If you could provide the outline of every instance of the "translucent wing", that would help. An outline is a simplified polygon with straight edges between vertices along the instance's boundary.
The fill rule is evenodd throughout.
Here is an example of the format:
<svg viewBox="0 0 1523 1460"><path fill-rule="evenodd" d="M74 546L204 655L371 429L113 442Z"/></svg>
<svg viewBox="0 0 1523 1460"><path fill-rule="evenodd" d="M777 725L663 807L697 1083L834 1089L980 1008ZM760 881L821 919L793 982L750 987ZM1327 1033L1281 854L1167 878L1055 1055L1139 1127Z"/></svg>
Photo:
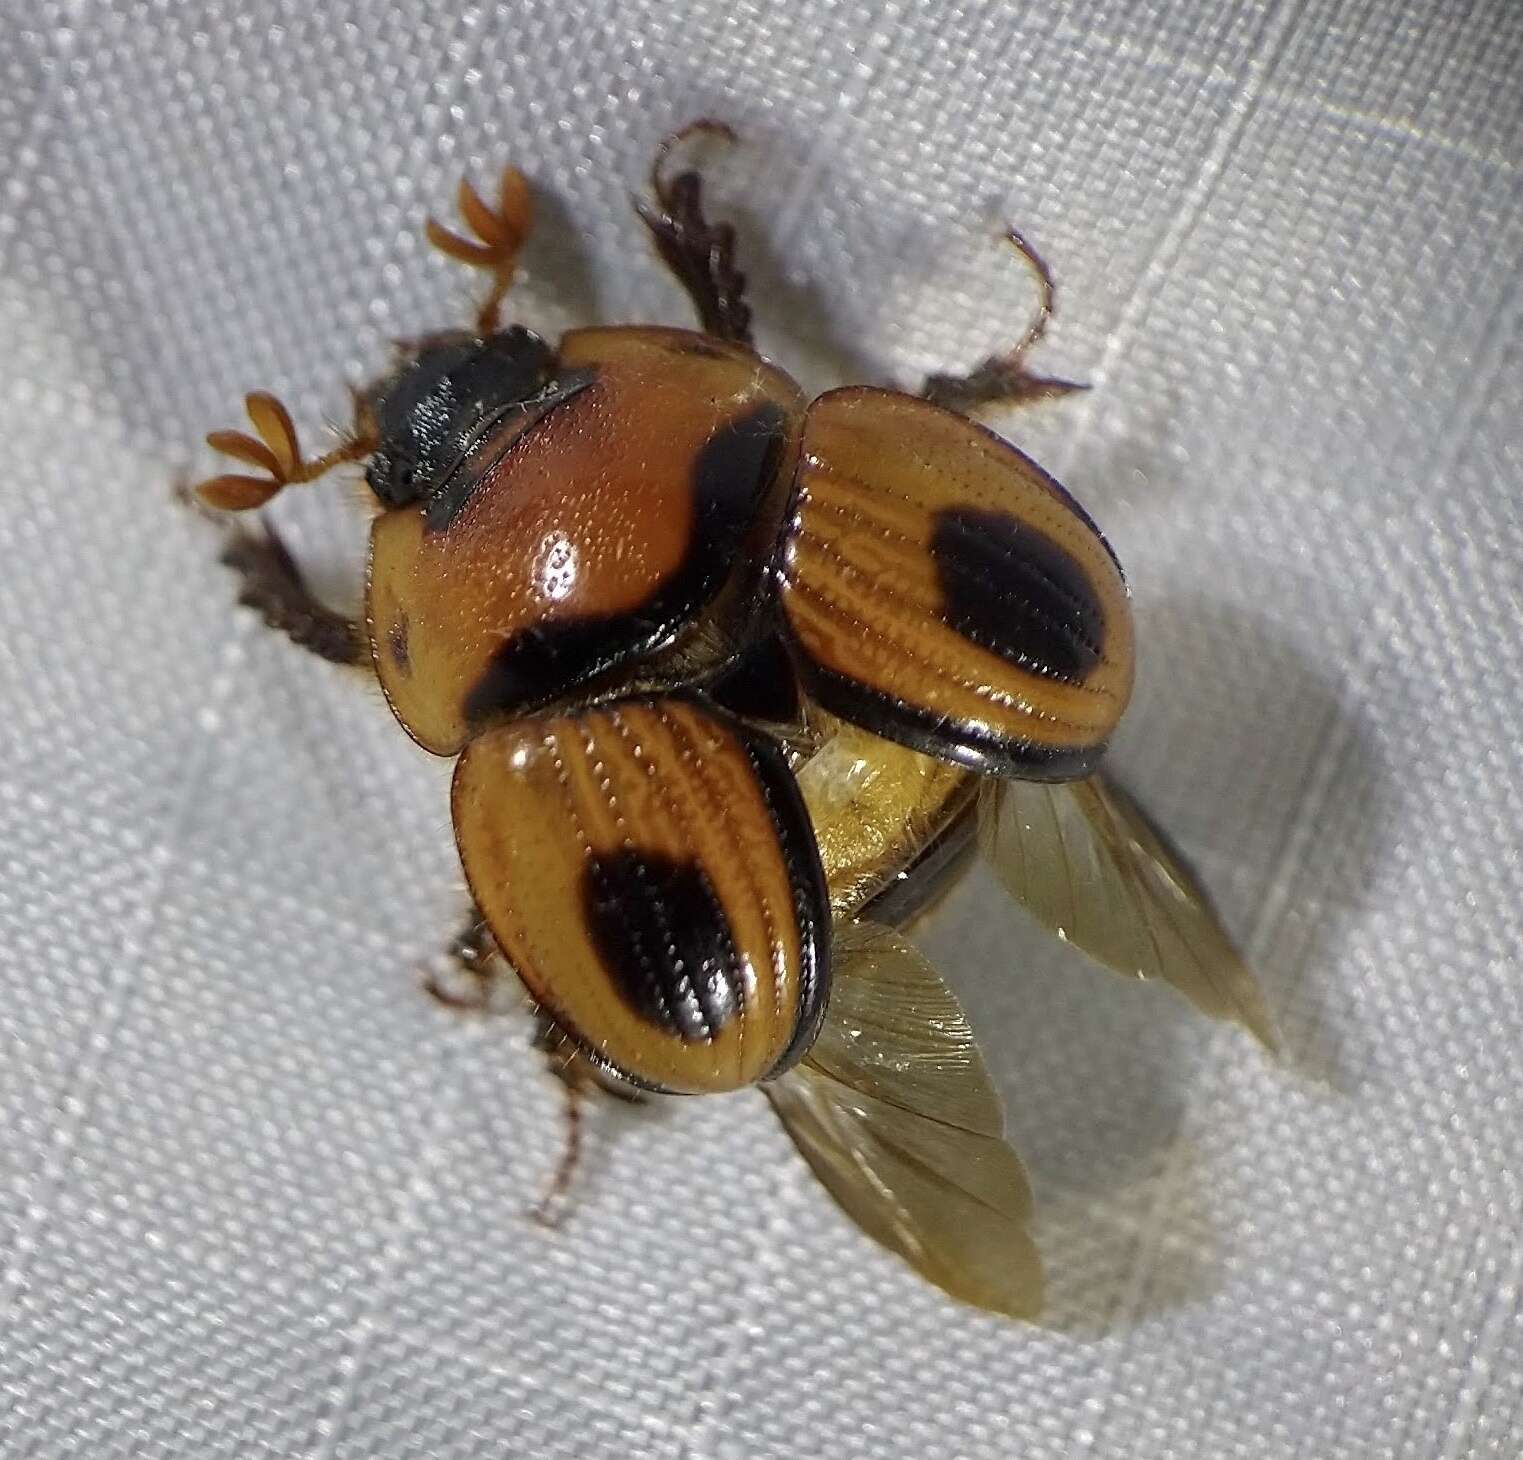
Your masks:
<svg viewBox="0 0 1523 1460"><path fill-rule="evenodd" d="M980 795L980 846L1009 891L1045 925L1107 967L1127 976L1164 979L1210 1016L1240 1022L1271 1050L1276 1045L1273 1027L1256 980L1221 925L1203 889L1147 822L1139 808L1114 786L1097 777L1061 785L1016 782L990 783Z"/></svg>
<svg viewBox="0 0 1523 1460"><path fill-rule="evenodd" d="M1032 1206L1022 1164L1003 1138L1003 1114L962 1009L930 964L896 932L863 923L837 930L832 998L821 1034L803 1063L765 1088L792 1139L837 1203L874 1239L905 1258L919 1273L956 1298L1012 1317L1033 1318L1041 1306L1042 1279L1038 1253L1026 1230Z"/></svg>

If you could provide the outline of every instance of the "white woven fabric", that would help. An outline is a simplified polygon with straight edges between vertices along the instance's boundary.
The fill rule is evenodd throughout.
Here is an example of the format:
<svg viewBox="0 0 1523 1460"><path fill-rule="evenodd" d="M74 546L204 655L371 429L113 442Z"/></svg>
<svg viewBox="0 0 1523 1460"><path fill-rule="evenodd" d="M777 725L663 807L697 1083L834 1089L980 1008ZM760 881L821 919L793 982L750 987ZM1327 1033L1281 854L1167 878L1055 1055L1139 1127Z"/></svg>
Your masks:
<svg viewBox="0 0 1523 1460"><path fill-rule="evenodd" d="M487 4L3 0L0 23L0 437L5 443L0 586L0 1452L9 1457L907 1457L1502 1457L1523 1454L1523 750L1523 332L1523 9L1507 0L1205 0L1197 5L525 0ZM1044 944L978 875L928 937L975 1015L1039 1196L1053 1327L1029 1330L955 1307L869 1243L832 1207L755 1094L599 1116L571 1220L550 1234L524 1217L558 1152L557 1096L514 1023L461 1023L419 997L415 970L453 929L459 894L441 768L413 749L372 694L237 615L208 530L171 506L168 484L256 385L290 399L311 442L398 337L464 317L468 284L421 242L421 215L513 158L542 188L544 217L517 305L529 323L687 318L628 209L659 136L701 113L732 120L750 142L715 170L717 200L742 221L763 345L815 385L968 364L1016 331L1029 296L992 226L1015 219L1057 271L1061 310L1042 365L1095 382L1091 395L1004 421L1105 524L1135 584L1143 669L1116 763L1201 868L1260 969L1289 1047L1283 1068L1157 989L1129 987ZM340 591L361 539L342 491L280 503L296 545Z"/></svg>

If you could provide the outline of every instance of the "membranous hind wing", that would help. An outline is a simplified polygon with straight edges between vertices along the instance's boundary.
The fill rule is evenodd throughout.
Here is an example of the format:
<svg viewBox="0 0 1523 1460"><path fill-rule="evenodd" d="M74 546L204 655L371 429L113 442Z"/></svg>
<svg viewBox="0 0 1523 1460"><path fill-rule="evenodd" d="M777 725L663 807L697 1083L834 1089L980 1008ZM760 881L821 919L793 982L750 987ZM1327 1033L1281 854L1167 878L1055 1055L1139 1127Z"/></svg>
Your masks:
<svg viewBox="0 0 1523 1460"><path fill-rule="evenodd" d="M957 1299L1010 1316L1032 1319L1041 1308L1042 1280L1038 1254L1027 1230L1031 1212L1030 1192L1021 1163L1003 1136L1003 1113L964 1013L934 968L902 937L883 927L861 923L837 929L831 1004L817 1041L799 1066L764 1087L795 1144L831 1195L868 1235L907 1260L918 1272Z"/></svg>
<svg viewBox="0 0 1523 1460"><path fill-rule="evenodd" d="M1033 462L984 427L920 399L884 390L849 388L822 395L806 416L794 501L780 566L784 615L808 693L828 710L892 740L983 772L1045 780L1066 780L1091 771L1128 701L1133 677L1133 632L1127 591L1119 566L1093 523L1066 492Z"/></svg>
<svg viewBox="0 0 1523 1460"><path fill-rule="evenodd" d="M1116 787L1097 777L1060 786L1018 782L988 783L980 794L980 847L1011 894L1043 924L1105 966L1125 976L1169 982L1207 1015L1241 1023L1269 1048L1275 1044L1272 1023L1254 976L1236 949L1194 875L1165 844L1134 803Z"/></svg>

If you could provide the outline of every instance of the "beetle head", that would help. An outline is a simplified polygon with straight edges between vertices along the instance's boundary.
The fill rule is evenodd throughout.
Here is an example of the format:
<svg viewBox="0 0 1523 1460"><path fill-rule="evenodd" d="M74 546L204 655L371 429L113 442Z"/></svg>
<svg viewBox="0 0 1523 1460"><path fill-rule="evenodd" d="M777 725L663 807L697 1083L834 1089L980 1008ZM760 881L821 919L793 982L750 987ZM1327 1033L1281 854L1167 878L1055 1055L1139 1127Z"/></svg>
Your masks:
<svg viewBox="0 0 1523 1460"><path fill-rule="evenodd" d="M509 407L537 395L553 368L553 354L543 340L525 328L515 326L485 338L467 334L435 335L419 344L399 369L371 389L365 403L374 422L378 444L365 471L368 483L382 503L390 507L404 506L437 491L468 449L482 424Z"/></svg>

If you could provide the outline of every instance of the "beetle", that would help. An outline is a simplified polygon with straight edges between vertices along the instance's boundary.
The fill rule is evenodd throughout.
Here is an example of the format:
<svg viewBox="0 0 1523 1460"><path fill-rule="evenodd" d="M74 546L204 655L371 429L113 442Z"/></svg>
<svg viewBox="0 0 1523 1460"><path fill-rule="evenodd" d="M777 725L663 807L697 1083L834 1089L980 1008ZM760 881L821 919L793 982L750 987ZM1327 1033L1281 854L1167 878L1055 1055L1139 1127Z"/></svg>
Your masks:
<svg viewBox="0 0 1523 1460"><path fill-rule="evenodd" d="M1179 983L1205 1009L1268 1031L1254 988L1188 873L1126 800L1092 776L1131 695L1134 649L1129 592L1117 558L1086 511L1029 457L971 417L980 406L1059 396L1079 386L1034 374L1024 362L1052 314L1051 276L1017 232L1008 237L1042 289L1036 317L1014 349L961 376L932 376L919 394L853 385L813 398L755 350L733 227L706 217L700 172L670 167L677 143L730 129L702 121L662 144L639 216L699 315L699 330L633 325L573 329L553 344L500 316L532 218L530 187L516 168L504 172L494 207L463 181L457 199L471 238L428 221L430 242L490 279L472 327L414 341L384 377L357 395L351 434L326 456L305 458L287 409L264 392L245 398L254 432L213 431L209 445L255 469L206 479L196 493L210 507L245 512L344 463L362 464L373 502L362 622L318 602L274 531L232 534L223 558L242 576L241 600L304 648L373 673L399 726L428 753L455 758L451 818L476 917L453 951L484 990L495 959L523 981L572 1087L699 1095L761 1084L817 1175L864 1228L953 1295L1013 1315L1034 1313L1040 1286L1025 1180L969 1027L946 984L901 935L980 840L1018 898L1105 963ZM1047 869L1084 857L1097 896L1087 907L1060 906Z"/></svg>

